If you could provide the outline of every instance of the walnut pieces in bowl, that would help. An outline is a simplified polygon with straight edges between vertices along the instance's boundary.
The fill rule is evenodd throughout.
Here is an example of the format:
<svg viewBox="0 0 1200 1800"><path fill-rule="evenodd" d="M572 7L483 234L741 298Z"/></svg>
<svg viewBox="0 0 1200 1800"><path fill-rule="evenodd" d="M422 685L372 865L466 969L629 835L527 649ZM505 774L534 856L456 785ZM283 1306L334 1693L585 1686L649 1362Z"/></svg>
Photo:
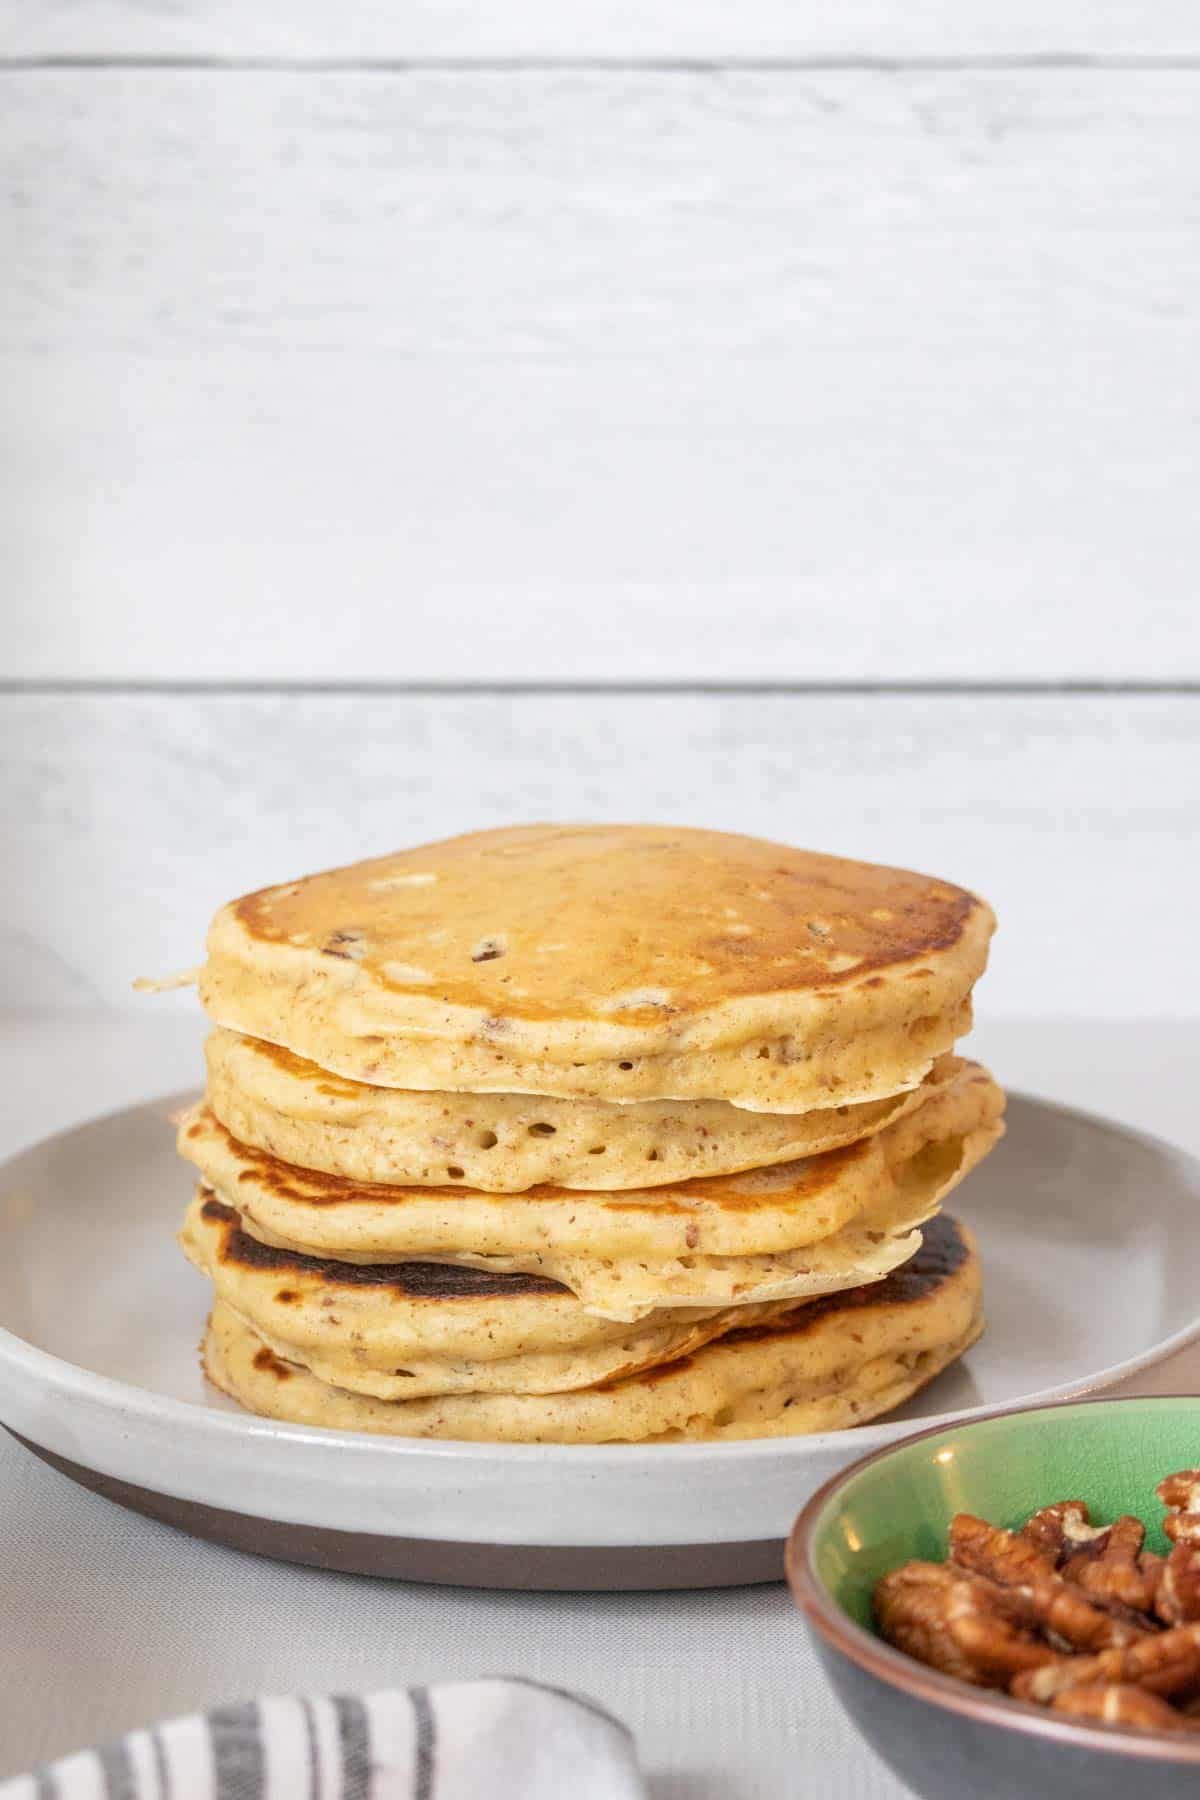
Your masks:
<svg viewBox="0 0 1200 1800"><path fill-rule="evenodd" d="M951 1522L947 1561L910 1561L882 1577L874 1592L875 1615L883 1638L931 1667L980 1686L997 1688L1071 1716L1129 1728L1200 1732L1200 1470L1190 1469L1164 1477L1154 1491L1168 1509L1163 1528L1172 1545L1166 1557L1144 1548L1146 1529L1140 1517L1125 1513L1110 1524L1093 1524L1084 1501L1063 1501L1039 1508L1015 1533L963 1512Z"/></svg>
<svg viewBox="0 0 1200 1800"><path fill-rule="evenodd" d="M788 1543L788 1577L826 1673L852 1721L910 1790L933 1800L1033 1800L1040 1795L1168 1800L1200 1784L1200 1396L1076 1402L1014 1411L925 1431L859 1461L826 1484L801 1512ZM1047 1505L1054 1494L1080 1496Z"/></svg>

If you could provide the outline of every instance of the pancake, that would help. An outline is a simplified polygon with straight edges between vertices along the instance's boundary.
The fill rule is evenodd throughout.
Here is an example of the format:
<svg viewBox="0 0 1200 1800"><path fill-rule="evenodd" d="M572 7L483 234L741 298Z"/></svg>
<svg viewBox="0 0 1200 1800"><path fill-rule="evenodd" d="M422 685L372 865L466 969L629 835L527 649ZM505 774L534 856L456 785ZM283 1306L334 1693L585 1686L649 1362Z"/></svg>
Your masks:
<svg viewBox="0 0 1200 1800"><path fill-rule="evenodd" d="M721 1101L637 1101L617 1106L597 1100L511 1094L433 1093L372 1086L329 1073L278 1046L218 1028L206 1042L208 1105L234 1138L293 1164L361 1183L444 1186L450 1181L487 1192L520 1192L545 1184L580 1192L655 1187L702 1176L728 1174L816 1155L868 1136L916 1105L948 1059L938 1059L922 1085L878 1101L816 1109L800 1114L754 1113Z"/></svg>
<svg viewBox="0 0 1200 1800"><path fill-rule="evenodd" d="M939 1058L922 1085L880 1100L802 1112L748 1112L723 1100L633 1100L627 1105L533 1094L411 1093L402 1087L375 1087L330 1073L276 1045L218 1029L206 1044L209 1107L233 1137L291 1163L358 1182L440 1187L450 1181L491 1193L514 1193L549 1184L579 1192L664 1186L701 1175L729 1175L821 1154L870 1135L919 1103L924 1086L938 1079L947 1058Z"/></svg>
<svg viewBox="0 0 1200 1800"><path fill-rule="evenodd" d="M348 1261L391 1261L408 1256L462 1263L496 1272L542 1274L566 1285L592 1313L632 1322L662 1307L711 1307L803 1298L882 1278L917 1249L915 1231L1002 1134L1003 1093L981 1066L950 1058L919 1104L869 1139L792 1164L648 1190L583 1195L559 1188L540 1188L516 1195L493 1195L455 1188L366 1186L305 1170L236 1142L203 1105L184 1117L178 1146L220 1197L238 1210L247 1231L267 1243Z"/></svg>
<svg viewBox="0 0 1200 1800"><path fill-rule="evenodd" d="M238 1214L200 1185L186 1216L179 1242L194 1265L211 1278L218 1297L278 1356L305 1367L326 1383L387 1400L470 1392L547 1392L586 1386L679 1357L746 1321L747 1310L763 1322L791 1309L791 1303L747 1309L656 1313L635 1328L590 1316L562 1285L537 1276L489 1274L469 1267L411 1261L388 1265L352 1265L264 1245L243 1231Z"/></svg>
<svg viewBox="0 0 1200 1800"><path fill-rule="evenodd" d="M984 965L994 920L987 904L956 886L920 875L791 849L748 837L673 827L537 825L471 834L262 890L221 908L210 929L200 998L215 1023L283 1047L327 1070L375 1086L435 1091L529 1093L603 1100L719 1099L751 1110L790 1113L879 1100L914 1086L970 1023L970 991Z"/></svg>
<svg viewBox="0 0 1200 1800"><path fill-rule="evenodd" d="M918 1255L878 1285L814 1302L777 1322L735 1331L671 1363L581 1390L545 1395L475 1393L387 1403L329 1385L276 1355L230 1308L217 1302L201 1355L210 1381L253 1412L294 1423L402 1436L505 1442L584 1443L739 1439L804 1434L862 1423L900 1405L977 1339L983 1324L979 1262L971 1234L945 1216L934 1222Z"/></svg>

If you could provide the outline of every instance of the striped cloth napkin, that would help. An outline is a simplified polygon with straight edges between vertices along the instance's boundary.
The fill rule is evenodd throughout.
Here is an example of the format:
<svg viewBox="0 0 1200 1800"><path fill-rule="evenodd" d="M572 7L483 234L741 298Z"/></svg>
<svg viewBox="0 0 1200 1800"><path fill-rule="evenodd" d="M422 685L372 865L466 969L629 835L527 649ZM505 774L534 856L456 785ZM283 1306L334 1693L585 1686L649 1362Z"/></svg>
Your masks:
<svg viewBox="0 0 1200 1800"><path fill-rule="evenodd" d="M0 1800L481 1800L485 1796L517 1796L527 1800L646 1800L632 1736L621 1722L585 1698L518 1678L503 1678L322 1698L268 1698L173 1720L0 1783Z"/></svg>

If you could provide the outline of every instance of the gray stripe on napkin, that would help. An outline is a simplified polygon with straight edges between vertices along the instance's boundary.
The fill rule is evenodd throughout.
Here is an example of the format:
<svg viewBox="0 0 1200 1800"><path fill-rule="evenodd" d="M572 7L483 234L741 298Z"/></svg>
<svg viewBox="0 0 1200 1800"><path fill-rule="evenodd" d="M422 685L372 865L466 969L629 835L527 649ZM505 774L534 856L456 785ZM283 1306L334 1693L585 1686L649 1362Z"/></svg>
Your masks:
<svg viewBox="0 0 1200 1800"><path fill-rule="evenodd" d="M413 1800L432 1800L435 1774L435 1722L432 1704L428 1690L422 1687L409 1690L416 1728L416 1740L414 1766Z"/></svg>
<svg viewBox="0 0 1200 1800"><path fill-rule="evenodd" d="M42 1768L34 1773L35 1800L57 1800L59 1790L57 1781L50 1769Z"/></svg>
<svg viewBox="0 0 1200 1800"><path fill-rule="evenodd" d="M359 1697L341 1695L332 1697L332 1704L336 1715L342 1768L342 1800L368 1800L370 1784L369 1727L365 1705Z"/></svg>
<svg viewBox="0 0 1200 1800"><path fill-rule="evenodd" d="M323 1800L322 1791L322 1775L315 1720L310 1700L302 1696L299 1701L305 1729L308 1758L310 1793L310 1800Z"/></svg>
<svg viewBox="0 0 1200 1800"><path fill-rule="evenodd" d="M127 1738L101 1748L97 1753L105 1783L106 1800L138 1800L139 1787Z"/></svg>
<svg viewBox="0 0 1200 1800"><path fill-rule="evenodd" d="M217 1709L208 1715L214 1772L214 1790L221 1800L262 1800L265 1780L265 1756L258 1705L252 1702Z"/></svg>

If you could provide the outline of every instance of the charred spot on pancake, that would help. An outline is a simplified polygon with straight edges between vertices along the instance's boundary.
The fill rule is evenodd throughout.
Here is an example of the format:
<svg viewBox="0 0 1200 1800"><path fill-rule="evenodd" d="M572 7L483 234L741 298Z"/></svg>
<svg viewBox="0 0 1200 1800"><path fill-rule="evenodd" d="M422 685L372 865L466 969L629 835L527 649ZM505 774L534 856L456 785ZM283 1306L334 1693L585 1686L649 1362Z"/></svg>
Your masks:
<svg viewBox="0 0 1200 1800"><path fill-rule="evenodd" d="M287 1305L297 1304L302 1297L297 1290L284 1287L276 1291L275 1298L276 1302Z"/></svg>
<svg viewBox="0 0 1200 1800"><path fill-rule="evenodd" d="M504 940L497 936L489 936L483 938L476 944L471 953L471 962L478 963L499 959L505 955L507 946Z"/></svg>
<svg viewBox="0 0 1200 1800"><path fill-rule="evenodd" d="M191 1123L188 1127L185 1134L190 1140L202 1134L203 1127L200 1121L196 1120Z"/></svg>
<svg viewBox="0 0 1200 1800"><path fill-rule="evenodd" d="M233 1263L252 1271L291 1273L309 1277L318 1285L330 1288L391 1288L401 1300L499 1299L528 1296L560 1296L569 1290L549 1278L530 1274L499 1274L466 1266L417 1260L376 1264L347 1263L333 1258L320 1258L265 1243L242 1230L238 1213L212 1197L203 1204L202 1217L225 1228L219 1254L222 1262Z"/></svg>
<svg viewBox="0 0 1200 1800"><path fill-rule="evenodd" d="M283 1361L266 1345L262 1345L253 1356L253 1367L263 1373L271 1373L281 1382L291 1379L294 1372L293 1366Z"/></svg>
<svg viewBox="0 0 1200 1800"><path fill-rule="evenodd" d="M321 946L322 954L354 961L361 960L366 951L366 940L362 932L354 928L348 928L335 931L329 935Z"/></svg>

